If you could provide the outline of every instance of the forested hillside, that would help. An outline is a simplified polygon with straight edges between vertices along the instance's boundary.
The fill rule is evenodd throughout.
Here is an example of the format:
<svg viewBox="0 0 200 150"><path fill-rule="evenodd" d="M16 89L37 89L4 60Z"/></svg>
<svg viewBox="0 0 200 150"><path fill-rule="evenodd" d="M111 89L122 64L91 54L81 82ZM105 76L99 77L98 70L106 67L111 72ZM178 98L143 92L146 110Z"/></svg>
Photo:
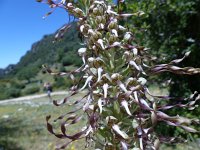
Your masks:
<svg viewBox="0 0 200 150"><path fill-rule="evenodd" d="M79 62L75 61L77 57L75 59L76 51L80 45L80 41L78 39L78 35L76 30L76 26L74 23L68 32L65 33L62 40L56 41L55 40L55 34L48 35L44 35L44 37L39 41L33 44L30 50L21 58L19 63L15 66L15 68L11 73L11 75L16 75L19 77L23 74L30 71L33 77L40 69L43 64L52 65L58 62L64 63L62 64L64 65L68 65L72 64L72 61L75 62L75 66L79 64Z"/></svg>
<svg viewBox="0 0 200 150"><path fill-rule="evenodd" d="M76 51L80 46L81 42L78 37L78 33L76 29L77 27L75 23L72 23L70 29L64 35L62 39L55 41L55 36L58 31L53 34L46 35L39 41L33 44L31 48L25 55L21 57L20 61L14 65L10 65L6 68L0 70L0 95L0 99L15 97L22 95L30 94L41 91L35 84L37 82L44 82L42 77L42 65L44 64L55 69L59 71L63 71L70 66L71 67L80 66L81 61L77 55ZM49 79L51 82L61 84L57 82L61 82L62 79L52 78L54 79Z"/></svg>

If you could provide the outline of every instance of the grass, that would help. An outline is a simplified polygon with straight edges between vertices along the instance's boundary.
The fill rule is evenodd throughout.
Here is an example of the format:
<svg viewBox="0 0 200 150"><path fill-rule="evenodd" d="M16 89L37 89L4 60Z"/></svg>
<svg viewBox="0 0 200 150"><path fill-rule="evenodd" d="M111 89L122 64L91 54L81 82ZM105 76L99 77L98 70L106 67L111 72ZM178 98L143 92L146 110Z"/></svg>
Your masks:
<svg viewBox="0 0 200 150"><path fill-rule="evenodd" d="M0 149L7 150L51 150L55 149L55 145L61 142L47 131L46 126L45 117L50 114L54 119L65 112L72 110L73 108L68 106L56 107L49 103L48 98L41 98L43 99L38 99L31 101L21 102L18 104L0 105ZM81 150L84 146L84 141L80 141L75 143L68 148L70 150L75 150L73 149ZM73 133L77 131L78 127L76 128L70 128L68 132ZM58 99L62 96L58 96L54 99ZM83 121L80 123L82 124L85 122Z"/></svg>
<svg viewBox="0 0 200 150"><path fill-rule="evenodd" d="M61 141L55 137L47 131L46 126L45 117L48 115L52 115L51 123L56 127L60 125L53 123L53 119L57 118L60 115L66 112L70 111L75 108L66 105L59 107L54 106L50 103L48 98L46 96L45 98L41 98L30 101L26 101L15 103L0 105L0 150L55 150L55 145L60 144ZM167 146L163 145L160 150L199 150L200 148L197 144L193 143L194 144L185 144L172 147ZM85 150L85 141L83 140L74 143L69 146L66 150ZM80 123L72 128L69 128L67 132L71 134L77 132L77 130L84 126L86 119L83 119ZM55 96L54 99L61 99L65 96ZM77 99L81 97L81 95L78 95L73 99ZM64 139L62 142L66 142ZM95 148L89 148L93 150Z"/></svg>

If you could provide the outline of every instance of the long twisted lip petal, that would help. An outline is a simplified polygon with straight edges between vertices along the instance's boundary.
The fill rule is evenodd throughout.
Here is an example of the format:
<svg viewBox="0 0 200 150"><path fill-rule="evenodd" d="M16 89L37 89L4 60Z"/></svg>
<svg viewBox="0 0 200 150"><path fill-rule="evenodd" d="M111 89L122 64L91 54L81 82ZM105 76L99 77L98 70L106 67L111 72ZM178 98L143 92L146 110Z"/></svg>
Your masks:
<svg viewBox="0 0 200 150"><path fill-rule="evenodd" d="M103 70L100 66L100 69L99 67L97 73L98 71L98 77L97 81L98 83L101 79L101 75L103 71Z"/></svg>
<svg viewBox="0 0 200 150"><path fill-rule="evenodd" d="M103 85L104 97L105 98L107 98L108 90L108 84L107 83Z"/></svg>
<svg viewBox="0 0 200 150"><path fill-rule="evenodd" d="M91 80L92 80L93 76L89 76L86 81L84 85L79 91L82 91L84 88L85 90L85 88Z"/></svg>
<svg viewBox="0 0 200 150"><path fill-rule="evenodd" d="M103 45L103 40L102 39L98 39L97 44L98 42L103 50L105 49L104 43Z"/></svg>
<svg viewBox="0 0 200 150"><path fill-rule="evenodd" d="M128 115L132 116L132 115L128 106L128 102L124 100L121 102L121 104L125 109Z"/></svg>
<svg viewBox="0 0 200 150"><path fill-rule="evenodd" d="M128 91L125 86L122 82L118 80L117 83L120 88L125 92L127 92Z"/></svg>
<svg viewBox="0 0 200 150"><path fill-rule="evenodd" d="M118 134L125 139L128 139L130 137L123 131L121 131L118 125L114 124L112 127L113 130Z"/></svg>
<svg viewBox="0 0 200 150"><path fill-rule="evenodd" d="M99 109L101 111L99 111L101 115L103 109L101 108L103 107L102 104L102 100L100 99L99 98L98 103Z"/></svg>
<svg viewBox="0 0 200 150"><path fill-rule="evenodd" d="M130 65L135 67L139 72L140 70L139 66L134 62L136 61L131 60L129 63Z"/></svg>

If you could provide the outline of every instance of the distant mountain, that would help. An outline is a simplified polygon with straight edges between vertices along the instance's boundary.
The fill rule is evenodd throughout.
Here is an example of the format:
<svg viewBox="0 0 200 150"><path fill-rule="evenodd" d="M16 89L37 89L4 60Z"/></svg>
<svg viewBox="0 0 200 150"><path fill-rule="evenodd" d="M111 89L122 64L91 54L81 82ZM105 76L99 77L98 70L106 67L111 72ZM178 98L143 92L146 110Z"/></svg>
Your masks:
<svg viewBox="0 0 200 150"><path fill-rule="evenodd" d="M70 28L67 32L62 35L62 39L55 41L55 37L58 32L57 30L54 34L46 35L39 41L33 44L31 48L25 55L21 57L20 61L14 65L10 65L4 69L0 69L0 100L5 99L17 97L36 93L40 92L44 92L43 86L43 82L50 81L54 89L60 89L69 87L71 83L68 78L59 78L54 76L48 77L50 76L44 74L42 70L42 65L44 64L50 67L59 71L71 70L72 69L77 67L75 66L79 66L82 62L80 58L77 54L77 50L81 45L81 41L78 35L76 23L72 23Z"/></svg>
<svg viewBox="0 0 200 150"><path fill-rule="evenodd" d="M0 69L0 77L5 75L4 70L6 69Z"/></svg>
<svg viewBox="0 0 200 150"><path fill-rule="evenodd" d="M12 64L8 65L5 69L0 69L0 77L3 77L7 75L12 72L15 68L16 65Z"/></svg>
<svg viewBox="0 0 200 150"><path fill-rule="evenodd" d="M30 71L30 77L31 77L37 74L43 64L46 64L50 66L57 63L61 63L64 66L73 64L75 65L79 65L81 61L80 60L77 56L76 52L77 50L80 46L80 40L78 37L77 27L76 23L72 23L70 29L64 34L62 39L55 42L52 42L55 40L55 36L58 31L57 30L54 34L46 35L39 41L33 44L31 48L25 55L21 57L20 61L15 65L10 65L4 69L0 69L0 77L9 77L16 76L20 78L18 79L23 79L25 74ZM29 79L29 76L24 77Z"/></svg>

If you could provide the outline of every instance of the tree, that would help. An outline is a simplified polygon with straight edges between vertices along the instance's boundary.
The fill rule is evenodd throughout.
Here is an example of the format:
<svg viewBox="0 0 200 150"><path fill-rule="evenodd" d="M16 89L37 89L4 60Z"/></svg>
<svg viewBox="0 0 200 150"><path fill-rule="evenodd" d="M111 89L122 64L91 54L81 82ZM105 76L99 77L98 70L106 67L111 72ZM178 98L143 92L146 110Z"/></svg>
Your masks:
<svg viewBox="0 0 200 150"><path fill-rule="evenodd" d="M23 80L27 80L29 84L31 78L35 77L36 73L37 75L38 69L39 68L33 67L27 67L25 68L20 71L19 71L17 75L18 79Z"/></svg>

